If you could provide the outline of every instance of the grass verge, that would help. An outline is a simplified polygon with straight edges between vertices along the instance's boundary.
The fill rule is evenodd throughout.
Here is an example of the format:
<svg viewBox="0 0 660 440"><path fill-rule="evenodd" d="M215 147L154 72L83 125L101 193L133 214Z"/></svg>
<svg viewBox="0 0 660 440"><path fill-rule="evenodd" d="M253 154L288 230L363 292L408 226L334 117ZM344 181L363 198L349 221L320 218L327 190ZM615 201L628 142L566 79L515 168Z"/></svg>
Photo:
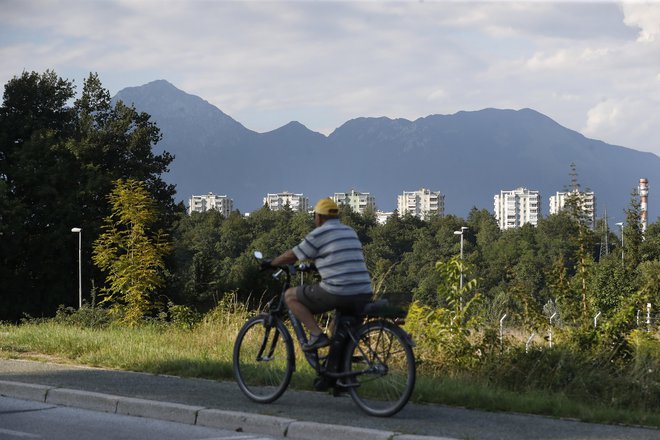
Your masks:
<svg viewBox="0 0 660 440"><path fill-rule="evenodd" d="M168 325L156 324L132 328L111 325L103 328L90 328L50 321L0 326L0 357L39 360L46 359L59 362L126 370L221 380L233 380L231 360L234 338L244 320L222 316L223 322L201 322L191 330ZM542 391L511 391L488 383L483 378L467 376L461 377L448 377L428 374L421 370L413 397L414 402L441 404L491 411L518 412L576 419L593 422L660 427L660 415L652 411L613 408L596 402L577 399L561 393ZM299 356L291 388L311 389L314 373Z"/></svg>

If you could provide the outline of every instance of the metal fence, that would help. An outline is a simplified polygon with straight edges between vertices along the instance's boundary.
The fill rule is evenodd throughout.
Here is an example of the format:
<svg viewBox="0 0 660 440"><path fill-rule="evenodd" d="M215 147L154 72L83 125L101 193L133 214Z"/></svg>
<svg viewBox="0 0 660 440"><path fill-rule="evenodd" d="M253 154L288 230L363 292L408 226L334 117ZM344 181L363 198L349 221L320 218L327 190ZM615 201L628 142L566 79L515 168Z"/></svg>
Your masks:
<svg viewBox="0 0 660 440"><path fill-rule="evenodd" d="M644 309L638 309L635 318L636 326L640 329L646 330L648 332L653 332L660 331L660 313L658 313L651 303L648 303ZM559 320L559 312L555 310L553 305L549 318L547 334L537 335L536 332L531 332L527 338L526 336L525 349L527 353L538 337L547 342L551 349L553 345L553 332ZM504 339L506 331L506 326L505 324L508 314L504 313L499 320L499 333L501 348L504 349ZM602 312L597 312L593 317L593 326L595 330L600 325L602 325ZM549 314L548 309L543 309Z"/></svg>

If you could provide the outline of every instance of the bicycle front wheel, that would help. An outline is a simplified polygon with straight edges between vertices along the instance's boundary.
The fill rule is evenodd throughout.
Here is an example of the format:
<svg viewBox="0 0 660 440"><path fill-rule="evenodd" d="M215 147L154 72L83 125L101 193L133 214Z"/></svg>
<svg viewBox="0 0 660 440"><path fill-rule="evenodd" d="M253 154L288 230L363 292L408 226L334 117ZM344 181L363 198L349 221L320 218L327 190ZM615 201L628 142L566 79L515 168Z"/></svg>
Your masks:
<svg viewBox="0 0 660 440"><path fill-rule="evenodd" d="M269 403L274 401L282 395L288 386L295 366L294 349L290 334L281 321L271 319L269 315L259 315L248 320L238 333L233 352L233 372L239 386L243 393L253 401L261 403Z"/></svg>
<svg viewBox="0 0 660 440"><path fill-rule="evenodd" d="M362 326L356 333L356 341L351 341L348 345L344 360L344 372L355 372L355 376L342 379L348 389L353 400L362 410L371 415L385 417L393 415L402 409L408 401L412 393L416 377L416 370L414 356L410 342L405 332L393 323L378 320L369 322Z"/></svg>

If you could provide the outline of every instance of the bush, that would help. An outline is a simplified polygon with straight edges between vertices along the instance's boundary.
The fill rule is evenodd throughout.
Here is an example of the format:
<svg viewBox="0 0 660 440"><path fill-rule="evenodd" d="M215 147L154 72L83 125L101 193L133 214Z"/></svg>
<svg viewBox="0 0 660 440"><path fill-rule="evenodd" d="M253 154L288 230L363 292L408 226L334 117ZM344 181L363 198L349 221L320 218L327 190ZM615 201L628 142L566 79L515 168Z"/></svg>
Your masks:
<svg viewBox="0 0 660 440"><path fill-rule="evenodd" d="M168 309L170 321L175 326L191 330L197 323L201 321L202 317L199 313L190 307L183 305L176 305L170 301L168 304Z"/></svg>
<svg viewBox="0 0 660 440"><path fill-rule="evenodd" d="M60 305L53 320L57 323L65 324L87 328L103 328L108 326L114 322L114 318L107 309L99 307L95 307L84 302L80 309L75 309L72 307L65 307L64 305Z"/></svg>

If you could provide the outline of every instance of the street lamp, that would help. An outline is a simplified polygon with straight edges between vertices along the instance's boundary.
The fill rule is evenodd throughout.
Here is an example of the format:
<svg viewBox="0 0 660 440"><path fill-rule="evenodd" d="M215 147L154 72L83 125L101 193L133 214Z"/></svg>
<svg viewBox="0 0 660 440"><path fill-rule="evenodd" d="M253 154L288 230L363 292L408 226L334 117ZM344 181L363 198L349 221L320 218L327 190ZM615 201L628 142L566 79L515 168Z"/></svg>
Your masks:
<svg viewBox="0 0 660 440"><path fill-rule="evenodd" d="M462 301L463 279L463 255L464 231L468 229L468 227L462 226L460 230L458 231L454 231L454 235L460 235L460 257L461 261L460 274L460 289L461 295L460 302L461 310L462 308Z"/></svg>
<svg viewBox="0 0 660 440"><path fill-rule="evenodd" d="M82 229L78 227L75 227L70 230L74 233L77 233L79 238L78 249L78 261L79 265L78 269L79 291L79 310L82 305L82 278L81 273L82 275L81 266L81 237Z"/></svg>
<svg viewBox="0 0 660 440"><path fill-rule="evenodd" d="M620 227L621 231L621 254L622 266L624 263L624 234L623 232L624 222L619 222L615 224Z"/></svg>

